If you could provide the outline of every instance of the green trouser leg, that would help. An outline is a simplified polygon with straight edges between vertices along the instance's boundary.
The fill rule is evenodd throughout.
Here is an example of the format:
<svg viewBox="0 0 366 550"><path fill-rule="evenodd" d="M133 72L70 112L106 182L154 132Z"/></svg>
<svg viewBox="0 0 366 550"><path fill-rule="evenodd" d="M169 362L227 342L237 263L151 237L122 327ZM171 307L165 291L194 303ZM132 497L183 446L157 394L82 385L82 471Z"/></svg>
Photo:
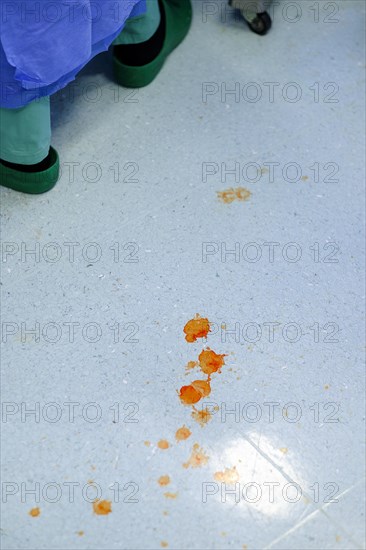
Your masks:
<svg viewBox="0 0 366 550"><path fill-rule="evenodd" d="M0 108L0 159L19 164L35 164L43 160L47 155L50 147L51 137L50 112L50 100L49 96L32 102L20 109L10 109ZM160 15L158 0L146 0L147 10L145 14L131 18L127 21L122 31L112 44L116 45L140 43L149 39L156 31L160 22Z"/></svg>
<svg viewBox="0 0 366 550"><path fill-rule="evenodd" d="M25 106L17 109L10 109L0 108L0 159L13 163L29 165L38 163L47 157L49 151L51 139L50 108L50 98L48 96L32 102Z"/></svg>
<svg viewBox="0 0 366 550"><path fill-rule="evenodd" d="M123 45L140 43L146 41L154 35L160 23L160 12L158 2L158 0L146 0L146 12L145 14L128 19L122 31L114 41L112 45Z"/></svg>

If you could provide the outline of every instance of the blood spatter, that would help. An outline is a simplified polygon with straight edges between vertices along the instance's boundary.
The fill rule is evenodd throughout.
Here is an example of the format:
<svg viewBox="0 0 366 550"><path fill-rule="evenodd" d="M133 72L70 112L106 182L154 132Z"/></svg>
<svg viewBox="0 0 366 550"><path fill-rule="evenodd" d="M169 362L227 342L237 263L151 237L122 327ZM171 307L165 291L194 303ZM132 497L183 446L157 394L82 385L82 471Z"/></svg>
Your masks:
<svg viewBox="0 0 366 550"><path fill-rule="evenodd" d="M207 348L200 353L199 358L199 362L201 370L206 374L210 375L215 372L220 372L221 367L225 364L224 358L227 354L217 354L209 348Z"/></svg>
<svg viewBox="0 0 366 550"><path fill-rule="evenodd" d="M232 468L227 468L222 472L216 472L214 475L214 479L219 482L223 482L229 484L233 484L239 481L239 475L237 471L235 466Z"/></svg>
<svg viewBox="0 0 366 550"><path fill-rule="evenodd" d="M41 512L39 507L35 507L33 508L29 511L29 515L32 517L37 517L39 516Z"/></svg>
<svg viewBox="0 0 366 550"><path fill-rule="evenodd" d="M210 395L211 391L210 381L208 379L207 381L203 380L196 380L191 383L191 384L195 389L201 393L202 397L206 397Z"/></svg>
<svg viewBox="0 0 366 550"><path fill-rule="evenodd" d="M84 535L84 531L80 530L79 532L78 530L76 534L79 536L83 536Z"/></svg>
<svg viewBox="0 0 366 550"><path fill-rule="evenodd" d="M162 542L160 543L162 548L167 548L168 546L168 542L164 541L160 541Z"/></svg>
<svg viewBox="0 0 366 550"><path fill-rule="evenodd" d="M195 317L186 323L183 330L186 336L185 337L186 341L190 343L195 342L199 338L206 338L210 330L210 324L208 318L203 318L197 313Z"/></svg>
<svg viewBox="0 0 366 550"><path fill-rule="evenodd" d="M183 464L183 467L187 469L188 467L195 468L200 467L208 463L209 458L200 447L199 444L195 443L192 448L191 455L187 462Z"/></svg>
<svg viewBox="0 0 366 550"><path fill-rule="evenodd" d="M178 495L178 493L166 492L165 491L164 495L166 498L171 499L176 499Z"/></svg>
<svg viewBox="0 0 366 550"><path fill-rule="evenodd" d="M189 361L186 366L185 368L186 370L186 374L187 374L196 367L200 366L198 365L200 364L196 361Z"/></svg>
<svg viewBox="0 0 366 550"><path fill-rule="evenodd" d="M95 500L93 503L93 510L95 514L100 515L106 515L112 512L112 510L111 501L107 500Z"/></svg>
<svg viewBox="0 0 366 550"><path fill-rule="evenodd" d="M157 445L161 450L165 450L169 448L170 445L168 441L164 439L160 439L162 440L159 440Z"/></svg>
<svg viewBox="0 0 366 550"><path fill-rule="evenodd" d="M169 475L162 475L158 480L159 485L161 486L165 486L169 485L170 481L170 479Z"/></svg>
<svg viewBox="0 0 366 550"><path fill-rule="evenodd" d="M223 191L217 192L218 199L222 202L226 204L230 204L234 201L246 201L251 197L251 193L248 189L241 187L236 188L230 188Z"/></svg>
<svg viewBox="0 0 366 550"><path fill-rule="evenodd" d="M212 419L212 415L208 409L205 409L197 410L194 406L191 414L192 418L197 422L203 427L205 425Z"/></svg>
<svg viewBox="0 0 366 550"><path fill-rule="evenodd" d="M145 442L144 440L144 445L148 447L152 446L151 445L150 441L146 440Z"/></svg>
<svg viewBox="0 0 366 550"><path fill-rule="evenodd" d="M188 405L193 405L203 398L208 396L211 392L211 388L209 379L207 380L197 380L193 381L190 385L184 386L180 389L179 396L183 404Z"/></svg>
<svg viewBox="0 0 366 550"><path fill-rule="evenodd" d="M191 432L184 424L183 427L179 428L176 432L175 436L177 441L181 441L186 440L191 434Z"/></svg>
<svg viewBox="0 0 366 550"><path fill-rule="evenodd" d="M197 403L202 397L202 393L195 388L191 385L186 385L188 386L182 386L180 390L179 395L181 402L186 405L191 405Z"/></svg>

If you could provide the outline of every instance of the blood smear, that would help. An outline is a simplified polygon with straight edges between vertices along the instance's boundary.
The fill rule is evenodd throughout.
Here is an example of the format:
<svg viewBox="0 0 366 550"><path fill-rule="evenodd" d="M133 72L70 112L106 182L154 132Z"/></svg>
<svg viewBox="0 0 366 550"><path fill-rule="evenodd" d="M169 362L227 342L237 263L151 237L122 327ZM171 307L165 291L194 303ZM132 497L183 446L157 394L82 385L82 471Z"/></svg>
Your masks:
<svg viewBox="0 0 366 550"><path fill-rule="evenodd" d="M186 405L191 405L197 403L202 397L202 393L195 388L191 385L186 385L188 386L182 386L180 390L179 395L181 402Z"/></svg>
<svg viewBox="0 0 366 550"><path fill-rule="evenodd" d="M221 367L225 364L224 357L227 355L223 354L217 354L209 348L202 351L199 356L199 362L201 370L206 374L210 375L212 373L220 371Z"/></svg>
<svg viewBox="0 0 366 550"><path fill-rule="evenodd" d="M40 508L38 507L34 507L36 508L32 508L29 512L29 515L32 517L37 517L39 516L41 512L40 513Z"/></svg>
<svg viewBox="0 0 366 550"><path fill-rule="evenodd" d="M197 422L203 427L206 424L212 419L212 415L208 409L197 410L194 406L191 414L192 418Z"/></svg>
<svg viewBox="0 0 366 550"><path fill-rule="evenodd" d="M196 380L191 383L191 384L195 389L201 393L202 397L207 397L211 392L211 388L209 380L205 381L201 380Z"/></svg>
<svg viewBox="0 0 366 550"><path fill-rule="evenodd" d="M175 438L176 436L177 441L181 441L186 440L191 434L191 432L184 424L183 427L179 428L176 432Z"/></svg>
<svg viewBox="0 0 366 550"><path fill-rule="evenodd" d="M168 492L164 493L164 495L166 498L172 499L176 499L178 495L178 493L175 493Z"/></svg>
<svg viewBox="0 0 366 550"><path fill-rule="evenodd" d="M186 341L191 343L196 341L199 338L203 338L207 337L208 333L210 330L210 324L208 318L203 318L198 314L196 314L195 318L187 322L183 330L186 336L185 337Z"/></svg>
<svg viewBox="0 0 366 550"><path fill-rule="evenodd" d="M100 515L106 515L112 512L111 501L105 500L97 500L93 502L93 510L95 514Z"/></svg>
<svg viewBox="0 0 366 550"><path fill-rule="evenodd" d="M189 361L186 366L185 368L186 370L186 374L188 374L190 370L194 369L195 367L199 366L199 363L195 361Z"/></svg>
<svg viewBox="0 0 366 550"><path fill-rule="evenodd" d="M227 468L222 472L216 472L214 475L214 479L219 482L225 482L223 483L233 484L239 481L239 475L237 471L235 466L232 468Z"/></svg>
<svg viewBox="0 0 366 550"><path fill-rule="evenodd" d="M169 475L162 475L158 480L159 485L161 486L165 486L169 484L170 483L170 479Z"/></svg>
<svg viewBox="0 0 366 550"><path fill-rule="evenodd" d="M251 193L248 189L241 187L236 188L230 188L223 191L218 191L217 194L220 201L224 203L229 204L236 200L239 201L246 201L251 197Z"/></svg>
<svg viewBox="0 0 366 550"><path fill-rule="evenodd" d="M186 469L190 467L195 468L200 467L208 463L209 458L200 447L196 442L193 446L189 460L185 463L184 462L183 467L186 468Z"/></svg>

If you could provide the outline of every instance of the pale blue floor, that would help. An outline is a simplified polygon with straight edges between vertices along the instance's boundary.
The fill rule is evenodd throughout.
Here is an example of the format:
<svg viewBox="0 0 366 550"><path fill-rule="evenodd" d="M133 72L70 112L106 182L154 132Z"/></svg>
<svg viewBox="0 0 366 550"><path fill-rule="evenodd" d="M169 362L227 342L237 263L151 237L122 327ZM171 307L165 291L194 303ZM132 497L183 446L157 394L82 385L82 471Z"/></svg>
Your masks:
<svg viewBox="0 0 366 550"><path fill-rule="evenodd" d="M60 153L63 174L56 188L44 196L26 196L2 188L2 400L7 403L2 425L3 498L2 547L8 549L159 549L166 543L173 549L364 549L364 335L363 331L364 265L364 2L349 0L340 2L301 2L302 16L297 23L286 22L285 0L275 7L273 31L265 38L254 36L242 22L219 13L227 4L195 2L193 27L187 40L170 58L156 82L133 95L111 82L109 55L99 56L76 81L74 100L69 86L53 99L53 144ZM220 407L206 427L199 426L179 400L176 390L201 376L197 370L185 375L185 364L196 359L204 345L228 355L221 374L213 375L210 401ZM207 342L186 343L182 327L198 312L213 323ZM112 501L112 514L97 517L84 493L90 479L100 486L103 499ZM239 502L231 493L225 503L215 473L237 467ZM216 191L245 186L252 194L247 202L220 203ZM198 469L183 468L196 442L210 459ZM174 432L185 423L193 434L178 445ZM296 503L288 483L298 482L302 493ZM20 415L24 408L40 407L40 417ZM69 420L67 401L76 403L74 423ZM103 417L91 423L96 409L85 405L96 402ZM249 482L260 492L256 503L253 491L242 497ZM40 340L24 332L39 324ZM161 488L156 480L168 474L172 483ZM262 170L256 183L249 181L256 165ZM40 500L25 491L39 484ZM70 501L67 483L75 483L74 503ZM162 437L172 446L162 451L156 445ZM256 103L248 101L256 89L263 96ZM39 259L23 253L39 246ZM218 10L205 21L201 9ZM297 163L302 179L295 181L293 164ZM121 403L119 422L113 422L117 403ZM30 517L29 510L39 506L40 517ZM202 87L213 92L202 102ZM236 86L240 96L224 95ZM237 164L241 174L225 173ZM269 257L269 243L274 241L274 258ZM302 95L296 103L289 101L295 92ZM267 166L275 162L272 182ZM274 88L274 101L269 101L270 82ZM268 323L277 323L270 339ZM70 338L71 323L75 323L75 339ZM216 493L202 498L205 487ZM176 499L164 497L164 492L177 493ZM274 487L274 503L269 497L269 486ZM224 253L237 247L239 256ZM238 407L239 416L225 413ZM49 422L58 410L59 421ZM227 334L236 327L240 334Z"/></svg>

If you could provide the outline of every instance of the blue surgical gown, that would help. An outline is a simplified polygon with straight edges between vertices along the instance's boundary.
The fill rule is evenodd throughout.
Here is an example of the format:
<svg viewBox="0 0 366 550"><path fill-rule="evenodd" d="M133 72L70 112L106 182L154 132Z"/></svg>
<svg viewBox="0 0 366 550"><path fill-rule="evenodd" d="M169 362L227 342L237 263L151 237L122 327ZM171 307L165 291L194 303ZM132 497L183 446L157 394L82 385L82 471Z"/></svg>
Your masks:
<svg viewBox="0 0 366 550"><path fill-rule="evenodd" d="M97 54L107 49L123 28L128 18L143 14L146 10L145 0L0 0L0 107L9 108L21 107L40 97L53 94L73 80L78 72Z"/></svg>

